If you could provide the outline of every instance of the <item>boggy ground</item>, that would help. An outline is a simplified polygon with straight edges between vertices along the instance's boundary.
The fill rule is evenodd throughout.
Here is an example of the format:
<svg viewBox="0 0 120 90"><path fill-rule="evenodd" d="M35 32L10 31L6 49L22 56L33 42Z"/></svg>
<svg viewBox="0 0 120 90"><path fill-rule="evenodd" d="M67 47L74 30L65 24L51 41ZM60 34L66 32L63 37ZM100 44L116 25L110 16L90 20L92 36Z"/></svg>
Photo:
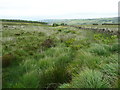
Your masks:
<svg viewBox="0 0 120 90"><path fill-rule="evenodd" d="M2 58L3 70L2 68L3 74L3 88L52 88L56 89L61 88L118 88L120 84L118 71L118 51L119 49L118 44L118 40L116 35L109 35L86 30L82 30L74 28L75 27L60 26L54 27L40 24L28 23L21 23L3 22L2 37Z"/></svg>

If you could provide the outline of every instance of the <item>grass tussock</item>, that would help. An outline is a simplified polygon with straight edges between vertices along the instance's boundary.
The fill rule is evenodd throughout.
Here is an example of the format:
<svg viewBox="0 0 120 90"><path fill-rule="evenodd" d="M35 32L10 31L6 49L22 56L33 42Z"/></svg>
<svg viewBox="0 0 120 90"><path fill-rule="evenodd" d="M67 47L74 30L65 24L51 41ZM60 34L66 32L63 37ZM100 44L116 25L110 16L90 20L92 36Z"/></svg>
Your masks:
<svg viewBox="0 0 120 90"><path fill-rule="evenodd" d="M98 71L87 69L83 71L77 75L73 78L71 83L69 84L65 84L64 86L64 84L59 87L61 88L67 88L65 87L70 88L108 88L109 87L109 83L105 80L102 73Z"/></svg>
<svg viewBox="0 0 120 90"><path fill-rule="evenodd" d="M100 44L92 44L90 49L89 49L91 53L97 54L98 55L105 56L109 55L109 50L108 50L110 47L103 44L102 45Z"/></svg>
<svg viewBox="0 0 120 90"><path fill-rule="evenodd" d="M59 85L60 84L67 82L69 82L71 80L71 76L64 67L53 67L49 68L43 72L41 73L39 77L40 77L39 80L40 80L39 85L40 88L57 88Z"/></svg>

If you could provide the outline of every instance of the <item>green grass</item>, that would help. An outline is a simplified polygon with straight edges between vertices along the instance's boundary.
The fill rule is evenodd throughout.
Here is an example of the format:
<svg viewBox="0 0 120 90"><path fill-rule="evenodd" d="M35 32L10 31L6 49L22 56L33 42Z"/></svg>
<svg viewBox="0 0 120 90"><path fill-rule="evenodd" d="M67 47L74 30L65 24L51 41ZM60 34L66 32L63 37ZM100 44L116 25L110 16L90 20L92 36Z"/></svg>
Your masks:
<svg viewBox="0 0 120 90"><path fill-rule="evenodd" d="M3 28L2 34L2 57L6 65L3 69L3 88L52 88L56 89L61 88L116 88L120 86L116 83L120 82L118 79L119 75L117 72L118 70L118 58L119 48L118 44L117 37L113 35L100 34L92 31L83 30L72 27L65 26L61 26L53 27L46 25L31 23L8 22L4 22L3 25L13 26L17 27L12 29L11 27L5 28ZM21 28L21 26L22 25L25 27ZM112 28L112 26L109 27Z"/></svg>
<svg viewBox="0 0 120 90"><path fill-rule="evenodd" d="M66 85L62 84L64 85L59 87L62 88L60 87L64 88L68 87L71 88L106 88L110 87L108 82L106 81L108 80L105 80L102 73L98 71L88 69L84 69L86 70L80 72L78 75L74 76L70 84L64 84Z"/></svg>
<svg viewBox="0 0 120 90"><path fill-rule="evenodd" d="M104 45L98 44L92 44L89 50L90 52L95 54L104 56L105 55L109 55L109 50L106 50L110 48L110 46L107 46L103 44Z"/></svg>

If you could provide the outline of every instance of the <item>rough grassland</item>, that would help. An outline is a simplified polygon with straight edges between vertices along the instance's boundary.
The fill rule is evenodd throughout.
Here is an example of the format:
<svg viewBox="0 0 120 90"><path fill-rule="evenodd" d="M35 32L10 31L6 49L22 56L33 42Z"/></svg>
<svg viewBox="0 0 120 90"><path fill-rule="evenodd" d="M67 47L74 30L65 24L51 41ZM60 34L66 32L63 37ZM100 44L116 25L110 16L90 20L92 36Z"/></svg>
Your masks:
<svg viewBox="0 0 120 90"><path fill-rule="evenodd" d="M6 23L3 22L2 36L2 40L0 42L2 42L2 48L3 80L3 88L52 88L56 89L61 88L118 88L120 84L118 70L118 51L119 49L118 44L118 40L116 35L112 35L112 36L101 33L97 33L92 31L76 29L76 28L64 26L60 26L54 27L40 24L28 23Z"/></svg>

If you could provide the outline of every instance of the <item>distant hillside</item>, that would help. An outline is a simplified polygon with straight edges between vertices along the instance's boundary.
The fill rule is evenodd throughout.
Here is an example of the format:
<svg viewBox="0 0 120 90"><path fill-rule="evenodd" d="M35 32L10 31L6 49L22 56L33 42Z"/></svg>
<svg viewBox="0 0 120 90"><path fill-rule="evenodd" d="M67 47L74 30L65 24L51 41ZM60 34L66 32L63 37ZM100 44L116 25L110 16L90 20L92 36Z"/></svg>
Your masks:
<svg viewBox="0 0 120 90"><path fill-rule="evenodd" d="M0 21L7 22L15 22L28 23L35 23L44 24L48 24L45 22L33 21L23 20L19 20L7 19L0 19Z"/></svg>
<svg viewBox="0 0 120 90"><path fill-rule="evenodd" d="M99 24L106 23L110 24L108 23L113 24L117 24L118 22L118 18L116 17L112 17L114 18L106 18L92 19L50 19L42 20L42 22L47 22L48 24L59 23L57 24L64 23L70 25L80 25L83 24L81 25L86 24L92 24L96 23Z"/></svg>

